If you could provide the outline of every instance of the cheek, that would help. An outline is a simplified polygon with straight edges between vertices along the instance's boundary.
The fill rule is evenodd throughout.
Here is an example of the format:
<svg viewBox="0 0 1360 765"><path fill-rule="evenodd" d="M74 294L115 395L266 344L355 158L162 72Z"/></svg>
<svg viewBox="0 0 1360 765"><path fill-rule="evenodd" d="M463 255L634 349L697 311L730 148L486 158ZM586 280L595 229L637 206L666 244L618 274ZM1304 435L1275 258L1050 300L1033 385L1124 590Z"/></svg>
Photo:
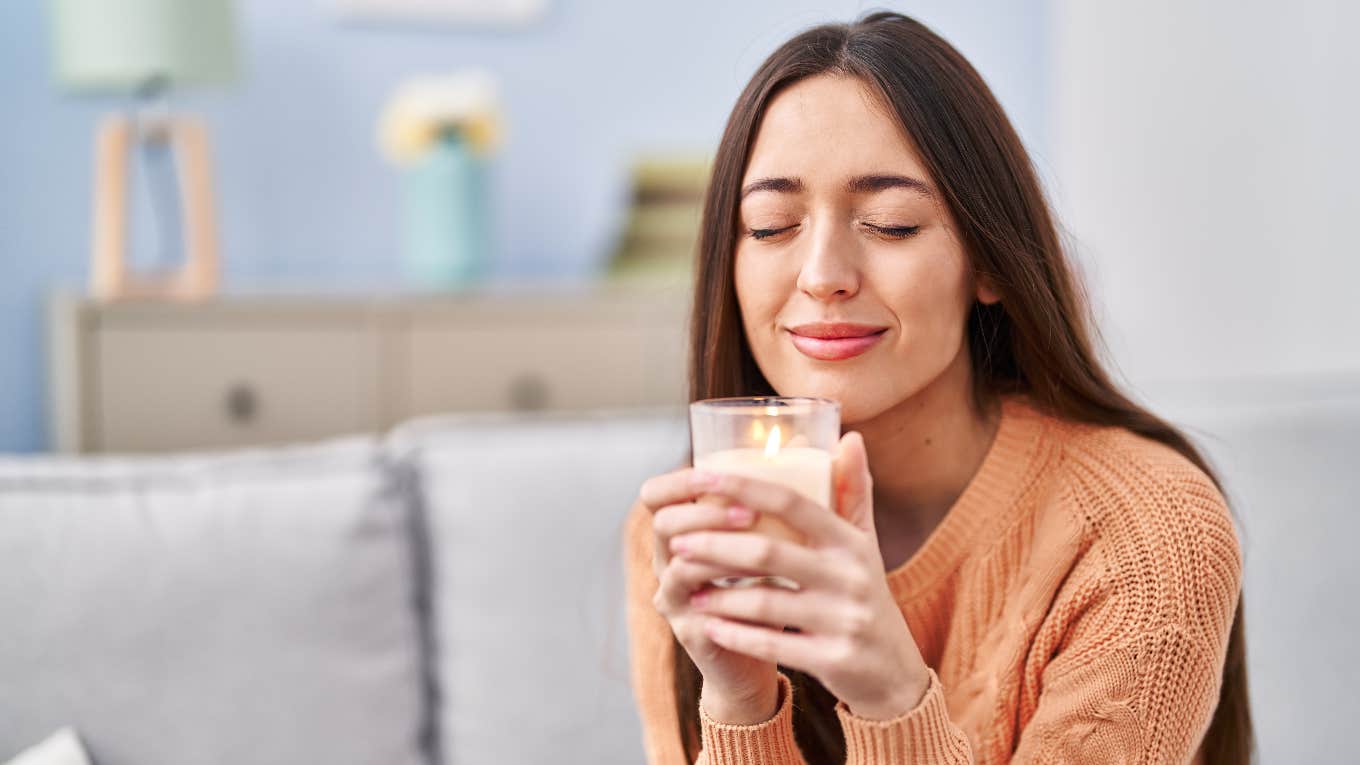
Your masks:
<svg viewBox="0 0 1360 765"><path fill-rule="evenodd" d="M900 321L905 335L913 341L930 337L944 339L957 335L962 320L970 303L966 265L960 255L946 251L930 256L906 260L875 276L875 282L884 285L880 294L884 302Z"/></svg>
<svg viewBox="0 0 1360 765"><path fill-rule="evenodd" d="M781 292L780 277L771 268L765 267L754 258L742 256L738 249L734 265L734 282L744 326L750 331L771 325L788 294Z"/></svg>

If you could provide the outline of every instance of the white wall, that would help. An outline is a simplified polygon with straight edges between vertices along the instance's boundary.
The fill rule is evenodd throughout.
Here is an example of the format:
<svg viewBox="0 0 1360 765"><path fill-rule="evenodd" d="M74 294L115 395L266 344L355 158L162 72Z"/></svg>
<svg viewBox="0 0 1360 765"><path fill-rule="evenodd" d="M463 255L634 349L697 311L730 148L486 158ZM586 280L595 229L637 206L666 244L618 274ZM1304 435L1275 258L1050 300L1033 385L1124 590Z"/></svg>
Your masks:
<svg viewBox="0 0 1360 765"><path fill-rule="evenodd" d="M1053 0L1051 137L1055 201L1088 274L1113 357L1132 381L1274 376L1337 379L1339 371L1360 371L1360 302L1351 298L1360 276L1360 148L1360 48L1352 39L1360 25L1360 4L1335 0L1262 3L1162 0L1128 3Z"/></svg>

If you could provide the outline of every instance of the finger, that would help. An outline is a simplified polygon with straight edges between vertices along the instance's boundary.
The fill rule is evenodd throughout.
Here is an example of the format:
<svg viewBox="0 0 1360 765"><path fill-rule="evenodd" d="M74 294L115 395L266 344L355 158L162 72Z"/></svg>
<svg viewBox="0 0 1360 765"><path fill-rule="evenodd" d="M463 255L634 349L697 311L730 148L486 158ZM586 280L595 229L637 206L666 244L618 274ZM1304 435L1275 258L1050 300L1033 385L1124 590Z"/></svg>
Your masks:
<svg viewBox="0 0 1360 765"><path fill-rule="evenodd" d="M723 474L714 479L711 493L730 499L736 504L777 517L789 526L805 534L810 544L832 544L848 542L853 529L833 512L790 488L770 481L732 474Z"/></svg>
<svg viewBox="0 0 1360 765"><path fill-rule="evenodd" d="M667 543L671 537L692 531L707 529L749 529L754 523L755 515L752 511L739 508L724 507L707 503L695 503L665 506L653 515L652 525L653 531L658 539Z"/></svg>
<svg viewBox="0 0 1360 765"><path fill-rule="evenodd" d="M757 572L761 575L781 576L792 580L805 589L809 587L827 587L833 584L826 565L816 551L804 546L758 532L722 531L696 531L672 537L669 546L671 554L686 559L729 568Z"/></svg>
<svg viewBox="0 0 1360 765"><path fill-rule="evenodd" d="M665 506L691 502L702 495L707 486L702 476L691 468L685 468L647 479L642 485L638 497L654 512Z"/></svg>
<svg viewBox="0 0 1360 765"><path fill-rule="evenodd" d="M701 562L684 560L676 558L667 564L659 578L658 596L670 614L689 607L689 598L697 591L710 587L713 580L733 575L746 576L754 576L753 572L740 572L732 569Z"/></svg>
<svg viewBox="0 0 1360 765"><path fill-rule="evenodd" d="M838 515L863 531L874 532L874 520L872 510L872 479L868 469L867 454L862 435L855 430L842 436L834 462L836 506Z"/></svg>
<svg viewBox="0 0 1360 765"><path fill-rule="evenodd" d="M824 662L825 638L813 634L795 633L758 625L750 625L716 616L709 616L705 618L704 631L710 640L727 649L760 659L814 674Z"/></svg>
<svg viewBox="0 0 1360 765"><path fill-rule="evenodd" d="M795 627L805 632L828 634L843 629L843 620L838 618L839 604L819 591L792 591L777 587L756 586L747 588L701 590L692 594L689 599L690 607L697 612L776 628Z"/></svg>
<svg viewBox="0 0 1360 765"><path fill-rule="evenodd" d="M755 521L755 515L752 511L715 505L706 503L665 506L657 511L652 519L654 542L653 569L659 573L670 560L669 539L676 535L700 529L742 529L751 527Z"/></svg>

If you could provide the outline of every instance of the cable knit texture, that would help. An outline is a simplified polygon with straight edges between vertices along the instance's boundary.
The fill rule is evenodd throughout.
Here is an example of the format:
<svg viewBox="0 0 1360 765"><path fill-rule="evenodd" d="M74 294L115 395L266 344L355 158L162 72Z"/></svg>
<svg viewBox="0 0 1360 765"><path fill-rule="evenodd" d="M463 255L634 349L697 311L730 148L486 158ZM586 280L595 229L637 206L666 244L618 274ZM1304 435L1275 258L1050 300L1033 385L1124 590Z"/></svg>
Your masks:
<svg viewBox="0 0 1360 765"><path fill-rule="evenodd" d="M950 511L911 558L885 575L889 586L930 669L929 688L918 706L891 720L863 720L839 702L834 711L846 736L849 765L900 763L1177 763L1201 760L1197 753L1217 702L1231 622L1240 593L1243 556L1225 500L1205 474L1171 448L1119 428L1070 423L1039 411L1027 397L1016 394L1003 398L1001 423L982 464ZM685 764L673 691L673 634L651 602L658 585L652 567L651 515L639 504L628 517L624 534L632 679L650 765ZM803 765L792 727L793 689L781 671L780 707L772 719L752 725L723 725L699 709L704 765Z"/></svg>

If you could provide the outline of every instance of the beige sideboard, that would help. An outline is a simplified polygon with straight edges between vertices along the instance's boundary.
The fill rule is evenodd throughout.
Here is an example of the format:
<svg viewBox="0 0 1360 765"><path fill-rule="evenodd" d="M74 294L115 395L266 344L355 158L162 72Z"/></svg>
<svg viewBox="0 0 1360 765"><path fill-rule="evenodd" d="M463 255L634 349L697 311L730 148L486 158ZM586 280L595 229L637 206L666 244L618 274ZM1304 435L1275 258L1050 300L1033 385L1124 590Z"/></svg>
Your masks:
<svg viewBox="0 0 1360 765"><path fill-rule="evenodd" d="M434 297L224 297L200 303L105 302L60 295L51 300L49 320L50 412L54 449L69 452L142 452L279 443L385 429L414 416L460 411L564 410L684 404L688 292L674 287L597 287L510 289Z"/></svg>

